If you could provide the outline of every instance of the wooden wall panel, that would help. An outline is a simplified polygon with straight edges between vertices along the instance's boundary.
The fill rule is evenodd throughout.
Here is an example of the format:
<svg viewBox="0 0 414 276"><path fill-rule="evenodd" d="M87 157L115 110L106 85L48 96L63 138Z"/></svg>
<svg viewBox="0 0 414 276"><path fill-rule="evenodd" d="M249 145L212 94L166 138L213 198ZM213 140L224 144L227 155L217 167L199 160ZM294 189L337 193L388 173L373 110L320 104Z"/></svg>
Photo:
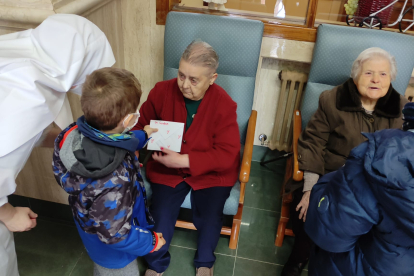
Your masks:
<svg viewBox="0 0 414 276"><path fill-rule="evenodd" d="M125 69L130 70L140 81L143 92L141 99L141 104L146 100L150 91L158 81L162 81L163 75L163 62L164 34L165 26L156 24L156 2L144 0L122 0L122 19L125 50Z"/></svg>

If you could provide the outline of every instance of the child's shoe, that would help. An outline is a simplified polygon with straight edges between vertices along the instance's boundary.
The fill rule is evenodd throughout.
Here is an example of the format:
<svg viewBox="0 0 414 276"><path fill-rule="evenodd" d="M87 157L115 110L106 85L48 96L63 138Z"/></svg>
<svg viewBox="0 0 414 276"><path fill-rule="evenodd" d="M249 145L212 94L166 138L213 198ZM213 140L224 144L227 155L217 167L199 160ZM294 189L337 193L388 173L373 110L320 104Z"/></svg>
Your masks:
<svg viewBox="0 0 414 276"><path fill-rule="evenodd" d="M147 269L144 276L161 276L164 274L162 273L157 273L156 271L149 269Z"/></svg>
<svg viewBox="0 0 414 276"><path fill-rule="evenodd" d="M213 276L213 272L214 266L212 268L202 267L196 269L196 276Z"/></svg>

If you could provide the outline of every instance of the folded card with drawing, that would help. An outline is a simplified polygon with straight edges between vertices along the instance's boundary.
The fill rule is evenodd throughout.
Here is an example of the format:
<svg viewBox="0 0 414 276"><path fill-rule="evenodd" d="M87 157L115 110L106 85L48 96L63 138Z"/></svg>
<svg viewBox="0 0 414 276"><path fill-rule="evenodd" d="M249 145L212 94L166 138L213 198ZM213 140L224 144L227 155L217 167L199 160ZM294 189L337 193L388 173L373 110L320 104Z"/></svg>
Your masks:
<svg viewBox="0 0 414 276"><path fill-rule="evenodd" d="M172 150L176 152L181 152L181 146L184 129L184 123L170 122L169 121L151 120L150 125L151 128L157 128L158 132L151 133L151 137L152 137L148 143L148 150L158 150L162 147Z"/></svg>

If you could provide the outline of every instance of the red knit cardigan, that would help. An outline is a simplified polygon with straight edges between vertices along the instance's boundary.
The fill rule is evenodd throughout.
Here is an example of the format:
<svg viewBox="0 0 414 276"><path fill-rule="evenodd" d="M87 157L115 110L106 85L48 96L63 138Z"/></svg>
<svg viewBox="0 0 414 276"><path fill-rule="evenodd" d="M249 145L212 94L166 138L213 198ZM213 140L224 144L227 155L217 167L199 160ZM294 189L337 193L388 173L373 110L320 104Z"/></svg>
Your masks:
<svg viewBox="0 0 414 276"><path fill-rule="evenodd" d="M208 89L198 108L196 115L189 129L184 131L181 149L181 153L189 155L190 169L171 169L152 159L148 162L146 170L147 176L151 182L174 187L183 181L187 183L195 190L212 187L223 186L233 186L238 178L240 162L240 138L236 111L237 105L220 85L213 84ZM187 113L183 96L177 84L177 78L157 83L150 93L147 100L142 106L140 110L141 117L134 129L143 129L144 125L149 125L151 120L161 120L186 123Z"/></svg>

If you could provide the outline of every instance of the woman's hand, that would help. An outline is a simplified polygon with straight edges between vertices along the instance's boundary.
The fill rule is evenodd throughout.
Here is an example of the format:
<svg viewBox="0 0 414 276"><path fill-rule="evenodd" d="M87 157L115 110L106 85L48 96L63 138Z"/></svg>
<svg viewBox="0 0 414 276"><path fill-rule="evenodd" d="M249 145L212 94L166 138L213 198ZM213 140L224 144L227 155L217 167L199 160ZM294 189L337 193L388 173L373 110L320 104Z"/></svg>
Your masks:
<svg viewBox="0 0 414 276"><path fill-rule="evenodd" d="M149 139L149 137L153 134L151 133L158 132L158 129L156 128L151 128L150 125L146 125L143 130L147 133Z"/></svg>
<svg viewBox="0 0 414 276"><path fill-rule="evenodd" d="M169 168L189 168L189 158L188 154L180 154L171 150L165 148L161 148L162 153L156 152L154 152L152 156L154 160L164 165Z"/></svg>
<svg viewBox="0 0 414 276"><path fill-rule="evenodd" d="M299 216L299 219L302 219L303 216L303 218L304 223L306 220L306 216L309 204L310 195L311 191L306 191L303 195L301 200L299 204L297 205L296 210L296 211L300 211L298 210L301 209Z"/></svg>

